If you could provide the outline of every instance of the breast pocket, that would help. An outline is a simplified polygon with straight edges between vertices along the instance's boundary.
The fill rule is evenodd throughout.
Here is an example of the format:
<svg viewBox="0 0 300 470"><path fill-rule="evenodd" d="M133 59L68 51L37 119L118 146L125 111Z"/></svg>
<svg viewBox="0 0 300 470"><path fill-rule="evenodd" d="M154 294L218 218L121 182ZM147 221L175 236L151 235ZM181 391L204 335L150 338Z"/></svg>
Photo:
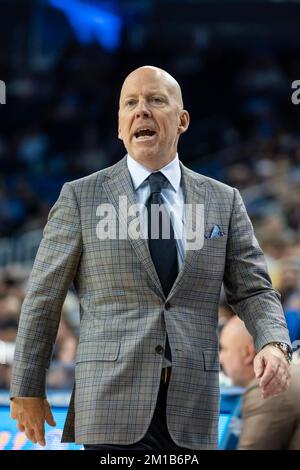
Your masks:
<svg viewBox="0 0 300 470"><path fill-rule="evenodd" d="M201 248L200 253L209 256L213 256L217 257L220 256L224 256L226 253L226 248L227 240L225 236L217 236L219 237L209 238L205 238L204 241L202 249Z"/></svg>

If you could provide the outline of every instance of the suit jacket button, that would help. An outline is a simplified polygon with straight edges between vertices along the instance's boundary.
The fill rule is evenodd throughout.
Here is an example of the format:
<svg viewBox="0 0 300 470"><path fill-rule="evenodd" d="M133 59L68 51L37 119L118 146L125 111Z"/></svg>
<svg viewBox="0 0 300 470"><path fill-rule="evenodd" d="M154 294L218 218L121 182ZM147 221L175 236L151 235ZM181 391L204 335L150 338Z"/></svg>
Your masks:
<svg viewBox="0 0 300 470"><path fill-rule="evenodd" d="M164 351L164 350L163 346L159 345L157 346L156 346L155 350L158 354L162 354Z"/></svg>
<svg viewBox="0 0 300 470"><path fill-rule="evenodd" d="M168 310L172 307L171 306L170 302L166 302L165 305L165 309Z"/></svg>

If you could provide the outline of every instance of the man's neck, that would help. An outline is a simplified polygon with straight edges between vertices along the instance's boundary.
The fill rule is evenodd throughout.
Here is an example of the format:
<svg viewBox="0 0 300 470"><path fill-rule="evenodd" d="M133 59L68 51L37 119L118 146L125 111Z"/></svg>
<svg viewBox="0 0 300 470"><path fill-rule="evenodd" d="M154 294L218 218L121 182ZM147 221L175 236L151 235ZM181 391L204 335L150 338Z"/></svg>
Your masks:
<svg viewBox="0 0 300 470"><path fill-rule="evenodd" d="M167 158L163 160L158 158L156 159L137 159L133 156L131 154L131 157L150 171L157 171L161 169L167 165L173 160L176 158L176 153L175 156Z"/></svg>

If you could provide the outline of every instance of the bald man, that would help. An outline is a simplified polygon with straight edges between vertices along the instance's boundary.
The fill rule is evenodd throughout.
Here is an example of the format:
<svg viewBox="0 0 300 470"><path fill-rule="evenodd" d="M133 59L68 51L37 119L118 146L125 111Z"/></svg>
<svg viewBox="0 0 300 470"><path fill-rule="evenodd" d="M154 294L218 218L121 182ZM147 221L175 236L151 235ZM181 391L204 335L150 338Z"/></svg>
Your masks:
<svg viewBox="0 0 300 470"><path fill-rule="evenodd" d="M226 323L221 333L220 343L221 347L220 360L225 372L232 380L235 385L245 388L242 411L242 428L238 445L239 449L258 450L300 450L300 362L295 357L295 363L291 363L291 384L287 391L279 395L266 399L262 397L260 386L261 379L256 378L253 365L256 353L252 337L247 330L244 323L238 317L234 317Z"/></svg>
<svg viewBox="0 0 300 470"><path fill-rule="evenodd" d="M262 376L262 390L265 396L285 390L289 382L288 348L290 344L278 293L272 288L262 252L256 240L240 194L237 190L187 169L180 161L177 152L178 139L189 127L189 115L183 106L182 94L177 81L164 70L151 66L143 66L133 71L125 80L120 93L118 136L123 142L128 154L115 165L75 181L65 183L58 199L50 212L33 269L26 298L23 304L17 340L11 390L11 415L30 440L45 445L44 422L55 425L46 396L45 379L60 318L61 309L69 284L73 281L79 297L81 312L80 336L76 357L75 381L62 441L83 443L86 449L111 450L192 450L216 448L218 440L219 394L219 360L217 330L219 297L223 281L229 302L244 319L256 342L258 353L256 359L257 372Z"/></svg>

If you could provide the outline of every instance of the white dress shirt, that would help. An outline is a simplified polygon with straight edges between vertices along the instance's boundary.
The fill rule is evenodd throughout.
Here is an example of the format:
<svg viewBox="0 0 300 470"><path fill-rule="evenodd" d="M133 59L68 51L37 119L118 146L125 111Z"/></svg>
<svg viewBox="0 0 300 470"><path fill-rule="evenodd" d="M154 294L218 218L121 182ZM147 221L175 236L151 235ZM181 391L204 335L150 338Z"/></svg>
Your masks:
<svg viewBox="0 0 300 470"><path fill-rule="evenodd" d="M181 270L183 264L185 252L185 242L184 229L185 225L184 212L184 199L182 187L181 176L178 154L176 154L175 158L165 166L159 170L166 177L170 184L166 188L162 188L161 195L168 211L172 208L174 219L174 234L177 245L178 270ZM150 184L146 179L153 171L144 166L127 154L127 164L132 180L135 191L136 202L144 205L140 215L141 230L145 238L147 238L148 223L146 203L150 195ZM163 368L171 365L171 362L164 356Z"/></svg>
<svg viewBox="0 0 300 470"><path fill-rule="evenodd" d="M172 207L174 217L174 235L177 243L178 265L179 272L182 267L185 255L184 216L184 199L181 180L181 172L178 155L177 153L175 158L165 166L159 170L166 177L170 184L167 188L162 188L161 195L163 200L169 213ZM147 215L146 203L150 195L150 186L149 181L145 181L153 171L147 168L127 154L127 164L133 183L137 203L143 204L143 210L140 215L141 225L141 231L147 239L147 226L148 222Z"/></svg>

